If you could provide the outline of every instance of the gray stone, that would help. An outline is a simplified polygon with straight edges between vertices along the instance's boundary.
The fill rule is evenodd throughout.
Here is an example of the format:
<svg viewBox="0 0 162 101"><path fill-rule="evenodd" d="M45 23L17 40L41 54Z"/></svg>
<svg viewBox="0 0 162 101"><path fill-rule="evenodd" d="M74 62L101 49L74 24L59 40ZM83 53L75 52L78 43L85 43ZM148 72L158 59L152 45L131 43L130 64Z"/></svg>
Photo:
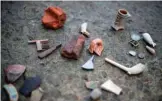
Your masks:
<svg viewBox="0 0 162 101"><path fill-rule="evenodd" d="M139 53L138 56L140 59L144 59L145 58L145 54L143 53Z"/></svg>
<svg viewBox="0 0 162 101"><path fill-rule="evenodd" d="M102 94L101 90L97 88L95 89L91 92L90 97L94 100L98 100Z"/></svg>

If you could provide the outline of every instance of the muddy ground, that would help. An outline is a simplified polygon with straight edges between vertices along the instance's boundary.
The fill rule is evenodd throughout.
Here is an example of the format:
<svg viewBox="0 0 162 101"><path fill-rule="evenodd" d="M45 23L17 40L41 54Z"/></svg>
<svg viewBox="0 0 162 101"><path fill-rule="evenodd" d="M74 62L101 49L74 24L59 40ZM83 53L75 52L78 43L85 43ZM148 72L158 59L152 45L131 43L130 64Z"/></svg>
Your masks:
<svg viewBox="0 0 162 101"><path fill-rule="evenodd" d="M39 75L42 80L41 86L45 91L44 95L41 101L89 101L85 98L90 94L90 90L87 90L84 84L86 78L93 81L99 81L102 83L107 80L110 79L122 88L123 93L118 96L112 93L102 90L102 94L101 101L162 101L162 20L162 2L124 2L75 2L45 2L1 2L1 9L2 7L1 16L1 54L2 58L1 61L1 67L2 87L5 83L3 69L7 67L10 64L21 64L26 66L27 70L25 74L28 77ZM85 45L80 58L77 60L71 60L61 57L60 53L60 49L55 52L48 57L40 60L37 56L38 56L35 45L29 45L26 41L34 39L44 39L46 38L50 40L50 46L61 42L63 44L69 40L72 35L78 35L80 26L83 22L88 22L88 30L91 34L91 37L86 39ZM64 9L67 15L67 19L63 28L56 30L52 30L44 28L41 21L44 11L49 6L58 6ZM81 69L81 65L85 63L91 56L87 50L88 47L91 40L98 37L102 38L104 42L104 50L101 56L96 56L94 61L95 69L92 71L85 71ZM139 32L148 32L157 44L156 51L156 56L153 56L148 53L145 48L146 43L142 40L140 40L140 46L137 48L132 47L128 42L130 41L130 34L132 31ZM130 67L140 62L146 64L147 67L143 73L139 75L131 76L127 75L126 73L104 61L104 57L108 57L120 63ZM117 10L121 8L126 8L132 16L131 18L127 19L126 28L124 31L113 32L110 28L112 23L114 22ZM133 57L127 54L129 50L134 50L138 53L142 52L146 55L144 59L139 59L137 56ZM18 90L22 85L24 80L21 78L14 84ZM28 101L29 99L20 94L19 101ZM2 101L4 101L4 96L2 96Z"/></svg>

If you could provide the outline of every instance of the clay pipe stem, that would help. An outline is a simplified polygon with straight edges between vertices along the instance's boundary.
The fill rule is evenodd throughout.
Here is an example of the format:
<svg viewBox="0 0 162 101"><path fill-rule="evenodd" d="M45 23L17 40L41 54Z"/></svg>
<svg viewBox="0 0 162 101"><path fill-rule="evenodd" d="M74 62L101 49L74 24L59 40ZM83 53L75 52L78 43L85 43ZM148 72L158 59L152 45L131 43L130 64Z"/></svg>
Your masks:
<svg viewBox="0 0 162 101"><path fill-rule="evenodd" d="M107 58L105 58L105 62L106 61L112 64L113 65L118 67L122 69L127 72L128 70L126 69L128 68L114 61Z"/></svg>
<svg viewBox="0 0 162 101"><path fill-rule="evenodd" d="M42 59L43 58L49 55L58 48L61 47L61 44L60 44L55 47L53 47L39 54L38 57Z"/></svg>
<svg viewBox="0 0 162 101"><path fill-rule="evenodd" d="M49 39L45 39L41 40L32 40L27 42L30 43L34 43L38 41L43 42L49 41L47 40Z"/></svg>

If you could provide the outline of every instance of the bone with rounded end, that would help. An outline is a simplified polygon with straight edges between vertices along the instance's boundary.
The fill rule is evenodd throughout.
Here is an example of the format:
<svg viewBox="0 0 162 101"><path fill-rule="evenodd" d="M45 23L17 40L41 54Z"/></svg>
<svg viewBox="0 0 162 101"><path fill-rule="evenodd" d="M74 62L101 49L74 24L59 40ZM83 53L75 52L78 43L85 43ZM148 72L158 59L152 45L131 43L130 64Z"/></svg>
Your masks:
<svg viewBox="0 0 162 101"><path fill-rule="evenodd" d="M110 80L107 81L103 84L101 86L102 89L115 93L117 95L119 95L121 93L122 89L123 88L121 88L114 83Z"/></svg>
<svg viewBox="0 0 162 101"><path fill-rule="evenodd" d="M155 44L149 33L144 33L142 34L144 39L146 42L154 47L156 46L156 42Z"/></svg>
<svg viewBox="0 0 162 101"><path fill-rule="evenodd" d="M82 24L81 27L81 32L82 34L87 36L88 38L90 34L91 33L87 32L87 26L88 24L86 22Z"/></svg>
<svg viewBox="0 0 162 101"><path fill-rule="evenodd" d="M146 49L153 55L157 54L156 53L154 49L148 46L146 46Z"/></svg>
<svg viewBox="0 0 162 101"><path fill-rule="evenodd" d="M130 68L129 68L118 63L114 61L107 58L105 58L105 62L106 61L115 66L120 68L121 69L125 71L130 75L134 74L138 74L144 71L145 67L146 66L141 63L138 63L138 64Z"/></svg>

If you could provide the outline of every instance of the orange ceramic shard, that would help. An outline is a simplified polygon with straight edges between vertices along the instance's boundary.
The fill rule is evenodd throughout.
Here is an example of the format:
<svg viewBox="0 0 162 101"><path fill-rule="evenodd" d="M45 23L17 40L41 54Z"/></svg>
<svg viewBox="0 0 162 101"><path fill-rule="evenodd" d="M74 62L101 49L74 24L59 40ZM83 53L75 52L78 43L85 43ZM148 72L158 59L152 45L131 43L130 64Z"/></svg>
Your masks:
<svg viewBox="0 0 162 101"><path fill-rule="evenodd" d="M44 15L42 19L42 23L46 26L44 27L55 29L57 29L63 26L66 20L66 14L65 13L61 8L57 7L50 7L46 9Z"/></svg>
<svg viewBox="0 0 162 101"><path fill-rule="evenodd" d="M98 55L100 56L103 50L103 41L101 39L97 38L97 39L92 40L90 44L89 49L90 53L94 53L94 52Z"/></svg>

